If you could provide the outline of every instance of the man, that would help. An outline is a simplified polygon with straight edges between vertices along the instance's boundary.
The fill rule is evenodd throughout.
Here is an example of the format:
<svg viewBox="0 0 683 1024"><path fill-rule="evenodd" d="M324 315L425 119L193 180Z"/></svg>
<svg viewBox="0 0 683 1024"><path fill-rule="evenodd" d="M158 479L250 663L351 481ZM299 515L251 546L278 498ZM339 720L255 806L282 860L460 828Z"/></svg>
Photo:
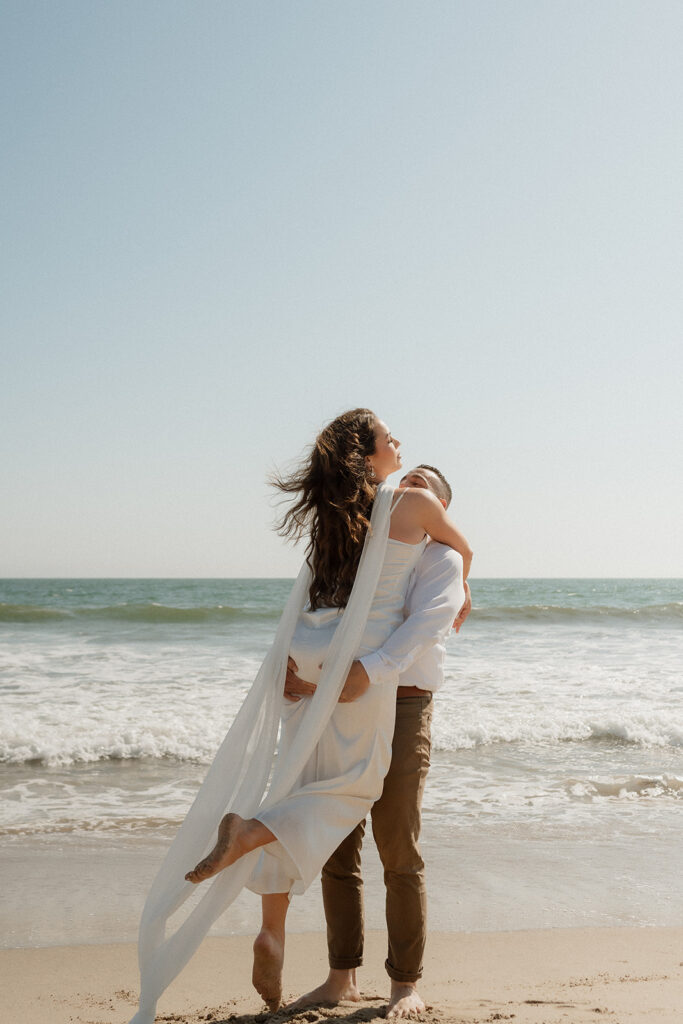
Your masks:
<svg viewBox="0 0 683 1024"><path fill-rule="evenodd" d="M373 833L384 869L388 939L388 954L385 966L392 983L387 1017L411 1017L423 1012L425 1007L416 987L420 977L426 936L426 898L423 863L418 845L422 797L429 765L432 693L443 684L444 643L453 623L457 632L472 608L468 588L465 583L466 602L462 604L462 557L452 549L432 541L426 548L415 569L406 598L406 618L381 649L354 662L339 700L356 700L370 685L399 679L391 765L380 797L371 810ZM361 822L330 857L322 872L323 899L326 916L330 970L325 983L298 999L295 1006L319 1003L335 1004L342 1000L361 1000L355 976L363 956L363 909L360 855L365 823ZM442 473L433 466L420 465L403 477L399 486L430 489L447 509L451 499L451 489ZM314 693L315 686L297 678L291 659L284 694L295 701Z"/></svg>

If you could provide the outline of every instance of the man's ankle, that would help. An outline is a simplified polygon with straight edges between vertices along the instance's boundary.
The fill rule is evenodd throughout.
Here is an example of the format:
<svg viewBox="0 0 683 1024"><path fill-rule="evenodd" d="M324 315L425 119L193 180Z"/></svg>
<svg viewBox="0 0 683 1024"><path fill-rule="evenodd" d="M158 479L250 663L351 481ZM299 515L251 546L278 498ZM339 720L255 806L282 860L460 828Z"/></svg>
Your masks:
<svg viewBox="0 0 683 1024"><path fill-rule="evenodd" d="M399 981L391 978L391 993L408 990L417 991L417 987L418 981Z"/></svg>
<svg viewBox="0 0 683 1024"><path fill-rule="evenodd" d="M356 968L347 968L341 969L330 967L329 972L328 980L339 983L340 984L349 983L356 984Z"/></svg>
<svg viewBox="0 0 683 1024"><path fill-rule="evenodd" d="M326 985L330 990L342 998L349 995L353 998L357 990L357 985L356 968L342 969L338 969L330 967Z"/></svg>

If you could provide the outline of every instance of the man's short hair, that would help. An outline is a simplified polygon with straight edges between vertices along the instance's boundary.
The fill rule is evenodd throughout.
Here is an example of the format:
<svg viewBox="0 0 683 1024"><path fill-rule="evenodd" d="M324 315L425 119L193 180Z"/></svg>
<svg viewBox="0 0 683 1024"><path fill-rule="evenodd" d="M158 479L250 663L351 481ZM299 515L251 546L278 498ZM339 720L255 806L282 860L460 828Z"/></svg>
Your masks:
<svg viewBox="0 0 683 1024"><path fill-rule="evenodd" d="M437 477L436 491L438 496L446 501L447 506L450 505L452 498L452 490L447 480L442 472L437 468L431 465L425 464L420 464L415 468L427 470Z"/></svg>

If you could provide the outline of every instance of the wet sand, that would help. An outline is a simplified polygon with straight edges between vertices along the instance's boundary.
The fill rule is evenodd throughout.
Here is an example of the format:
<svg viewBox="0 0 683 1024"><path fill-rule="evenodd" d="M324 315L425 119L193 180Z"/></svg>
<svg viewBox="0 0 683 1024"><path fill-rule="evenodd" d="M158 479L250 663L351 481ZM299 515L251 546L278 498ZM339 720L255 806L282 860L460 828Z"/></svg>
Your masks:
<svg viewBox="0 0 683 1024"><path fill-rule="evenodd" d="M435 932L503 932L554 928L675 927L683 923L677 884L683 870L683 849L673 828L637 842L629 834L606 837L599 831L591 839L549 826L540 837L531 826L439 829L426 814L421 845L427 868L429 928ZM16 880L5 888L0 905L0 948L134 942L144 902L171 836L120 835L105 832L86 835L13 836L0 839L0 877ZM369 828L363 854L367 929L385 928L383 873ZM212 935L254 935L259 927L260 900L246 891L215 924ZM293 900L288 917L289 932L310 933L325 931L319 881Z"/></svg>

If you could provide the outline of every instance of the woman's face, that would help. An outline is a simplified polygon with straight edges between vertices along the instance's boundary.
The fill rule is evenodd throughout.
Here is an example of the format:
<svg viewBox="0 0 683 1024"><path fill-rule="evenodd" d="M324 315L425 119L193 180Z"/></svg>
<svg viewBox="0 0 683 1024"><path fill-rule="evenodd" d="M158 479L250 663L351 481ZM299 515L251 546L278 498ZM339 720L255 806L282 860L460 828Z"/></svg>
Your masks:
<svg viewBox="0 0 683 1024"><path fill-rule="evenodd" d="M376 480L380 481L385 480L389 475L401 467L402 463L399 451L400 441L393 436L384 421L376 420L374 429L375 437L375 451L373 455L367 457L367 461L373 466Z"/></svg>

